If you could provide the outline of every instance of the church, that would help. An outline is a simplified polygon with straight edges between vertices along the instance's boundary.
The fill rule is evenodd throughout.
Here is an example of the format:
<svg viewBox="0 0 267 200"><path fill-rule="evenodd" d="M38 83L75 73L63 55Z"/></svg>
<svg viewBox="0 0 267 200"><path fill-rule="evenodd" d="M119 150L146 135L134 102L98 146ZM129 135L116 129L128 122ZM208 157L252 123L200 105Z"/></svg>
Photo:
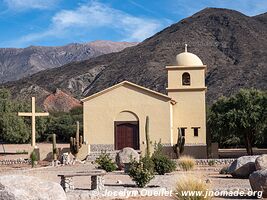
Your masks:
<svg viewBox="0 0 267 200"><path fill-rule="evenodd" d="M185 51L176 56L176 66L166 66L166 73L168 73L168 78L167 95L152 90L127 81L124 81L97 93L82 99L83 105L84 140L88 153L98 152L102 150L111 151L119 150L125 147L131 147L142 152L146 149L145 127L146 117L149 116L149 127L150 139L153 143L161 141L162 144L171 155L173 151L172 147L177 141L179 127L182 135L185 137L185 149L184 154L190 155L196 158L207 158L206 131L206 105L205 96L206 92L205 79L206 67L198 56L187 51L187 45L185 45Z"/></svg>

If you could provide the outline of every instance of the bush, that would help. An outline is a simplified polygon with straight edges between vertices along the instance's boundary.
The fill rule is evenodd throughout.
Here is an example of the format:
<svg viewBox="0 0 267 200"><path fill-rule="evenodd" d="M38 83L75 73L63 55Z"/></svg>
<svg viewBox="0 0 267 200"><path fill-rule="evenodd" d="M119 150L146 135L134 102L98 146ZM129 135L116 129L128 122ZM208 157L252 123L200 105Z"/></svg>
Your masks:
<svg viewBox="0 0 267 200"><path fill-rule="evenodd" d="M175 194L174 198L178 200L203 200L205 199L208 200L212 198L209 196L205 197L206 192L209 189L207 184L202 181L202 180L191 175L183 176L178 180L174 194ZM194 196L187 196L182 193L188 191L196 191L196 195ZM198 192L202 192L203 194L203 196L198 196Z"/></svg>
<svg viewBox="0 0 267 200"><path fill-rule="evenodd" d="M229 166L227 166L223 167L220 171L219 174L229 174L228 167Z"/></svg>
<svg viewBox="0 0 267 200"><path fill-rule="evenodd" d="M175 170L176 168L176 163L166 156L163 152L163 148L160 142L159 143L155 145L155 150L152 156L152 158L154 165L154 171L158 173L160 175L164 175L165 173L169 173Z"/></svg>
<svg viewBox="0 0 267 200"><path fill-rule="evenodd" d="M153 168L151 168L151 160L149 156L145 156L147 157L142 158L141 157L139 162L135 161L137 160L132 160L130 163L128 174L136 184L137 186L142 188L146 186L154 177Z"/></svg>
<svg viewBox="0 0 267 200"><path fill-rule="evenodd" d="M178 164L182 170L186 171L194 169L196 162L195 164L195 159L193 157L187 156L183 156L178 160Z"/></svg>
<svg viewBox="0 0 267 200"><path fill-rule="evenodd" d="M146 155L145 156L140 158L141 163L143 164L143 168L148 170L153 173L154 173L154 169L155 165L153 161L150 156Z"/></svg>
<svg viewBox="0 0 267 200"><path fill-rule="evenodd" d="M153 161L155 165L154 169L156 173L157 172L160 175L164 175L165 173L169 173L175 170L176 168L176 163L170 159L166 156L164 156L160 155L160 156L153 157Z"/></svg>
<svg viewBox="0 0 267 200"><path fill-rule="evenodd" d="M107 152L102 152L100 156L96 159L96 162L99 166L99 168L104 170L108 172L111 172L116 170L117 168L116 164L113 161L110 157L110 154L105 153Z"/></svg>

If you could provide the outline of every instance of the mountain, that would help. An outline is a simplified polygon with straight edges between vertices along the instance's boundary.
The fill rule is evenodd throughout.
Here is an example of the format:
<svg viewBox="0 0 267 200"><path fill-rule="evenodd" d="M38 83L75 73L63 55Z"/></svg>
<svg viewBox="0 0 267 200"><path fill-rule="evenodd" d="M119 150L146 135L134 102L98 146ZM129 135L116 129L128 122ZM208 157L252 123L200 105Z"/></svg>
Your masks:
<svg viewBox="0 0 267 200"><path fill-rule="evenodd" d="M123 50L124 48L136 45L137 43L120 42L104 41L95 41L93 42L85 43L81 44L75 43L64 46L54 47L32 46L25 48L0 48L0 79L1 83L14 80L17 80L40 71L47 69L55 68L66 64L71 62L80 61L99 56L105 54L113 52L117 52Z"/></svg>
<svg viewBox="0 0 267 200"><path fill-rule="evenodd" d="M208 88L207 93L207 100L209 105L220 96L224 95L228 96L236 92L241 88L248 88L252 87L265 90L267 86L266 74L267 52L267 36L266 13L260 16L250 17L236 11L224 9L207 8L165 29L135 46L127 48L120 52L108 54L84 61L74 63L70 63L58 68L50 69L43 71L18 81L8 83L4 85L10 89L14 98L22 99L28 99L32 95L38 96L40 104L47 95L58 89L78 99L90 95L122 81L127 80L160 92L166 94L167 80L167 74L165 68L168 65L175 65L175 58L177 54L184 51L184 43L188 44L188 51L198 55L207 66L206 83Z"/></svg>
<svg viewBox="0 0 267 200"><path fill-rule="evenodd" d="M43 106L44 110L49 111L60 111L67 112L71 110L73 108L82 106L80 101L65 93L58 89L55 92L55 93L49 95L45 98L43 102Z"/></svg>
<svg viewBox="0 0 267 200"><path fill-rule="evenodd" d="M266 25L267 23L267 11L266 13L255 16L253 18L259 21L260 21Z"/></svg>

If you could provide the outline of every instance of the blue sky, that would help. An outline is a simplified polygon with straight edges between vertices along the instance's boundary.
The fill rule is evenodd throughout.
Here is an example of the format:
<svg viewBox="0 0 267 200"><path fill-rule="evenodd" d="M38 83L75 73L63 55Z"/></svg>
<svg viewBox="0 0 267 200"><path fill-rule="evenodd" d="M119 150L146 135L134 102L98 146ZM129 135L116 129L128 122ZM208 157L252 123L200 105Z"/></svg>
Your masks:
<svg viewBox="0 0 267 200"><path fill-rule="evenodd" d="M96 40L131 41L141 41L166 27L207 7L216 7L234 9L251 16L267 12L267 0L0 0L0 47L25 47L33 45L58 46L76 42L81 43Z"/></svg>

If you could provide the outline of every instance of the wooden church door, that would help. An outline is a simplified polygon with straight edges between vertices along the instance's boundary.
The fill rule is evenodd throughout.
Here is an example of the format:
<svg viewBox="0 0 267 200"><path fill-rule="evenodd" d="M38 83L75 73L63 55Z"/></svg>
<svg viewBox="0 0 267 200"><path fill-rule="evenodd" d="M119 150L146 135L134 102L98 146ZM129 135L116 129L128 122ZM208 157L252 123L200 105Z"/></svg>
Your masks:
<svg viewBox="0 0 267 200"><path fill-rule="evenodd" d="M128 122L115 122L115 149L118 150L122 149L126 147L130 147L134 149L139 150L139 126L138 122L134 123Z"/></svg>

